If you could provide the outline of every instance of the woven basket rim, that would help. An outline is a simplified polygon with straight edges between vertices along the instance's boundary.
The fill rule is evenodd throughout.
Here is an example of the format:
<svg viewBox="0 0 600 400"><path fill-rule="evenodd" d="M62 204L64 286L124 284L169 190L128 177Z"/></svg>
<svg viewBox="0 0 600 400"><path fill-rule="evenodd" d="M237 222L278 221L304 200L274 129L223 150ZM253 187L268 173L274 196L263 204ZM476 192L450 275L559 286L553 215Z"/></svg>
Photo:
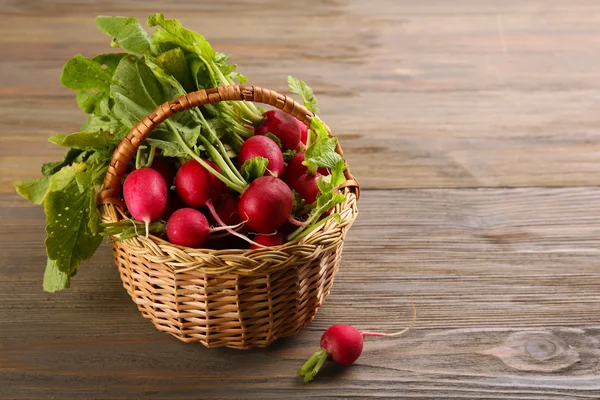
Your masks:
<svg viewBox="0 0 600 400"><path fill-rule="evenodd" d="M316 229L303 238L287 242L278 246L272 246L259 249L225 249L221 250L201 248L193 248L173 244L157 236L150 234L147 239L143 236L125 239L121 243L126 245L131 252L138 253L145 253L151 258L157 258L157 264L163 264L165 268L175 273L180 273L192 270L200 270L212 275L219 275L229 273L237 273L243 275L251 275L255 273L273 272L288 266L293 267L296 262L304 258L308 261L315 258L313 248L320 246L327 248L327 237L331 236L343 239L347 231L353 223L358 213L356 205L357 195L347 188L345 190L346 201L336 207L335 211L339 213L343 221L339 225L335 220L331 220ZM117 204L107 203L102 206L101 212L103 222L115 222L120 220ZM295 256L293 262L289 261L290 256ZM224 264L216 267L210 264ZM247 267L258 264L258 267ZM160 257L164 259L159 262Z"/></svg>

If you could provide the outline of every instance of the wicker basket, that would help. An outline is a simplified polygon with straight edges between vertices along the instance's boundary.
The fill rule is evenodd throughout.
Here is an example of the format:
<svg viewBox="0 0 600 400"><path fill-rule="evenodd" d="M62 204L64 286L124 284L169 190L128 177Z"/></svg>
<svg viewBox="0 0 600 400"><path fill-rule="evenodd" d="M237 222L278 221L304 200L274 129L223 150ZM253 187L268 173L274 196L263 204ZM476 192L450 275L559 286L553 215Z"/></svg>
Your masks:
<svg viewBox="0 0 600 400"><path fill-rule="evenodd" d="M336 208L343 221L339 224L332 220L300 240L279 246L256 250L219 250L195 249L174 245L157 237L137 237L112 244L114 256L125 288L145 318L150 319L158 330L169 333L185 342L200 342L208 347L224 346L241 349L267 346L277 339L293 335L314 318L317 310L326 300L338 268L345 236L357 214L356 202L359 195L358 183L347 170L347 181L342 189L347 200ZM121 181L132 158L140 144L147 138L155 127L175 113L209 103L244 100L270 104L288 113L309 125L313 114L291 98L271 90L254 87L226 86L191 93L162 105L136 125L120 144L115 152L98 198L104 222L118 222L124 206L120 199ZM338 143L337 151L342 154Z"/></svg>

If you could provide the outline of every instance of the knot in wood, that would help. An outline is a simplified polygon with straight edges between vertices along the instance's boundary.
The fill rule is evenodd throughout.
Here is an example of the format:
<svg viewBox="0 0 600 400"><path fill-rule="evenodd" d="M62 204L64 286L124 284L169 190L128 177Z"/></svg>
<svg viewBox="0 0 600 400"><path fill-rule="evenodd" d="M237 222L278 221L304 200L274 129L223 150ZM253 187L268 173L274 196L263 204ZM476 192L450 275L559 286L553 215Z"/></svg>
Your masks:
<svg viewBox="0 0 600 400"><path fill-rule="evenodd" d="M548 360L562 353L564 349L562 347L558 347L551 341L547 339L543 338L533 338L526 342L524 346L527 353L532 357L536 359L541 361Z"/></svg>
<svg viewBox="0 0 600 400"><path fill-rule="evenodd" d="M502 345L494 348L481 351L480 354L491 355L497 357L509 367L520 370L527 371L552 372L567 368L580 360L578 352L569 346L564 340L550 332L542 331L525 331L511 334Z"/></svg>

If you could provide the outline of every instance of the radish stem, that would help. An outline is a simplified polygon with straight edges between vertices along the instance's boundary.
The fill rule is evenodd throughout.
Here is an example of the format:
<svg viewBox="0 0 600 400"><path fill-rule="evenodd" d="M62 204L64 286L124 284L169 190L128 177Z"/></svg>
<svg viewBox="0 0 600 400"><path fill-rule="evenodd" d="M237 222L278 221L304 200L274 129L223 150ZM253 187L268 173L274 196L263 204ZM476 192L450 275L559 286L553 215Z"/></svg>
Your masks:
<svg viewBox="0 0 600 400"><path fill-rule="evenodd" d="M141 145L140 148L139 146L136 153L135 168L136 170L141 168L141 167L142 161L141 163L142 155L142 151L143 149Z"/></svg>
<svg viewBox="0 0 600 400"><path fill-rule="evenodd" d="M147 168L151 167L154 160L156 149L155 145L150 147L150 152L147 160L146 165Z"/></svg>
<svg viewBox="0 0 600 400"><path fill-rule="evenodd" d="M288 234L287 241L297 240L305 236L312 231L325 223L329 220L335 216L333 214L316 223L311 226L312 223L318 218L327 210L331 207L330 204L333 201L330 201L315 211L312 212L312 216L306 221L305 221L303 226L300 227L289 235Z"/></svg>
<svg viewBox="0 0 600 400"><path fill-rule="evenodd" d="M220 226L224 228L229 233L234 236L238 237L250 243L258 246L262 248L267 247L265 246L253 241L244 235L239 233L235 231L229 226L224 223L216 211L213 204L211 200L208 200L206 205L210 212L213 217Z"/></svg>
<svg viewBox="0 0 600 400"><path fill-rule="evenodd" d="M228 173L228 176L236 178L237 183L244 184L246 183L241 175L233 165L227 154L226 150L213 129L208 123L201 112L199 114L203 124L208 130L210 135L216 142L218 151L220 151L219 155L222 161L228 165L230 169L227 170L232 174L230 176ZM200 138L205 146L210 152L210 147L215 148L207 139L200 135ZM215 159L213 160L223 169L220 163Z"/></svg>
<svg viewBox="0 0 600 400"><path fill-rule="evenodd" d="M327 359L329 354L326 349L322 348L314 353L308 361L302 366L298 372L298 375L304 377L304 382L307 383L314 379L317 374Z"/></svg>
<svg viewBox="0 0 600 400"><path fill-rule="evenodd" d="M297 220L292 216L291 215L288 221L291 224L300 227L302 227L306 225L306 222L299 221Z"/></svg>
<svg viewBox="0 0 600 400"><path fill-rule="evenodd" d="M241 185L232 181L218 172L207 163L198 156L195 152L190 149L172 123L168 120L164 121L169 127L173 134L175 135L183 150L199 163L206 169L220 180L225 183L228 187L240 193L244 191L245 187L244 185Z"/></svg>
<svg viewBox="0 0 600 400"><path fill-rule="evenodd" d="M231 181L240 186L245 187L247 184L243 179L235 167L230 167L231 162L227 156L225 156L225 160L222 156L207 139L200 135L199 138L206 149L209 153L214 162L220 167L222 171Z"/></svg>

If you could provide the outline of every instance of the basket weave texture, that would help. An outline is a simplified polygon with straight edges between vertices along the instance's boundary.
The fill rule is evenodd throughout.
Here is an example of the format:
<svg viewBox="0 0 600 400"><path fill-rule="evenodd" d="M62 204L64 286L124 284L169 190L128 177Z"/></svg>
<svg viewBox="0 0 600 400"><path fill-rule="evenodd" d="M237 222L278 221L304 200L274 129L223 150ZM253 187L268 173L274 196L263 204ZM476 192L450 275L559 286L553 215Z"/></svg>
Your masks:
<svg viewBox="0 0 600 400"><path fill-rule="evenodd" d="M298 241L288 242L281 246L252 250L222 250L194 249L175 245L151 235L147 238L140 236L112 243L114 256L125 288L145 318L149 318L157 329L170 334L185 342L200 342L208 347L224 346L241 349L267 346L277 339L293 335L314 318L317 310L326 300L339 267L345 235L357 215L358 184L347 168L346 173L347 181L341 189L347 200L335 208L342 220L341 224L331 220ZM225 86L193 92L160 106L136 125L120 144L115 152L99 195L103 222L115 222L121 219L125 205L120 199L121 181L133 156L141 144L159 124L175 113L205 104L227 101L253 101L272 105L290 114L309 126L313 114L302 105L290 98L274 91L253 86ZM338 142L337 152L343 154Z"/></svg>

